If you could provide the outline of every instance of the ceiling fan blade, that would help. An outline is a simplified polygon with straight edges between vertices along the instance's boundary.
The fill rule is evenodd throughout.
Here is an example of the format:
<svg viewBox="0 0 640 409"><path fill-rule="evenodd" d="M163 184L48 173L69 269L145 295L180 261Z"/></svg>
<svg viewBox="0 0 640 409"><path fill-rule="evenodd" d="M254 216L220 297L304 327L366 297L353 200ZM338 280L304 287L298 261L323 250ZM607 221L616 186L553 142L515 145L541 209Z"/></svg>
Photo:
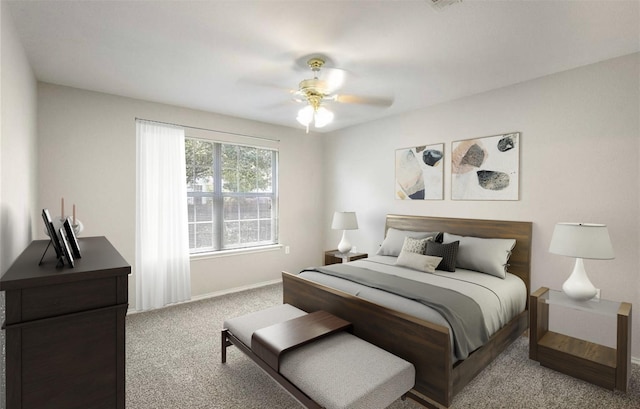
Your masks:
<svg viewBox="0 0 640 409"><path fill-rule="evenodd" d="M388 107L393 104L393 98L363 96L349 95L340 94L332 97L333 100L340 103L354 104L371 105L371 106Z"/></svg>
<svg viewBox="0 0 640 409"><path fill-rule="evenodd" d="M271 82L252 79L246 78L240 78L237 82L238 85L244 87L257 87L262 89L271 90L275 90L281 92L286 91L295 92L295 90L291 88Z"/></svg>
<svg viewBox="0 0 640 409"><path fill-rule="evenodd" d="M295 109L298 109L295 104L294 104L290 101L280 101L280 102L265 104L261 106L261 109L270 110L272 110L293 109L295 113Z"/></svg>

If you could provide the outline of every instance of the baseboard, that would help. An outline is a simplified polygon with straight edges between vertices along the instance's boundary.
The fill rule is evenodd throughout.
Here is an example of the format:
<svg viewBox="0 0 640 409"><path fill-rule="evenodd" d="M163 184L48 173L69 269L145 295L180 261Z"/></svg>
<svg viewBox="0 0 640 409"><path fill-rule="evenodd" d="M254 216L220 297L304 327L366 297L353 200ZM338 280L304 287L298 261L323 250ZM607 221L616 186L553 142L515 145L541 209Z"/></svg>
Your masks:
<svg viewBox="0 0 640 409"><path fill-rule="evenodd" d="M265 286L281 283L281 279L272 280L243 286L227 289L210 293L194 296L189 300L183 302L175 303L168 305L163 308L202 300L212 298L244 291ZM127 312L127 315L139 313L144 311L139 311L135 310L133 306L130 306Z"/></svg>
<svg viewBox="0 0 640 409"><path fill-rule="evenodd" d="M631 357L631 360L632 364L640 365L640 358L635 357Z"/></svg>
<svg viewBox="0 0 640 409"><path fill-rule="evenodd" d="M205 299L217 297L225 295L239 292L262 287L274 284L281 283L282 279L269 280L271 281L262 282L245 286L228 289L196 296L192 297L192 299L186 302L192 302Z"/></svg>

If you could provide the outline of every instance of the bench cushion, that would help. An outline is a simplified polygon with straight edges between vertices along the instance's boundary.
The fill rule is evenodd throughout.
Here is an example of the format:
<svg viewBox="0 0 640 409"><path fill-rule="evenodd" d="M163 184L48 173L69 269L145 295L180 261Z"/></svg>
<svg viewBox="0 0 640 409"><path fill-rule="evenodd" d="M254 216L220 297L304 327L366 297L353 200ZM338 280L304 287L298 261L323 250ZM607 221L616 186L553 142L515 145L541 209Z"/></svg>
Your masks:
<svg viewBox="0 0 640 409"><path fill-rule="evenodd" d="M280 372L315 401L327 409L341 408L362 409L385 408L414 387L415 371L413 365L406 361L349 333L344 332L332 335L288 352L281 357Z"/></svg>
<svg viewBox="0 0 640 409"><path fill-rule="evenodd" d="M341 332L317 340L284 353L280 361L280 373L316 402L327 409L347 408L354 409L365 409L385 408L413 387L415 380L415 370L412 364L347 332ZM293 318L304 315L307 313L286 303L271 308L224 321L225 328L247 345L251 345L251 337L254 331Z"/></svg>
<svg viewBox="0 0 640 409"><path fill-rule="evenodd" d="M251 339L253 332L259 329L307 314L306 312L288 304L282 304L259 311L255 312L239 317L225 320L223 326L250 348L251 345Z"/></svg>

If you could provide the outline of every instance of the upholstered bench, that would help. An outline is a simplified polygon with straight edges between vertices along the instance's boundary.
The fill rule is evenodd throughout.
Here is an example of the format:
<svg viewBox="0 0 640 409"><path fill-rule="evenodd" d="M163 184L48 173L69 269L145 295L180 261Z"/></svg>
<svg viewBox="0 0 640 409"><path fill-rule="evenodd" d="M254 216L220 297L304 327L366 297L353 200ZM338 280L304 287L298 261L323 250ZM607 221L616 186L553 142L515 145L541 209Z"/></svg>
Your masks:
<svg viewBox="0 0 640 409"><path fill-rule="evenodd" d="M347 332L351 324L323 311L309 314L288 304L283 304L271 308L224 321L222 333L222 362L226 363L226 347L235 345L253 360L306 407L331 409L344 408L385 408L398 398L403 397L415 384L415 371L412 364Z"/></svg>

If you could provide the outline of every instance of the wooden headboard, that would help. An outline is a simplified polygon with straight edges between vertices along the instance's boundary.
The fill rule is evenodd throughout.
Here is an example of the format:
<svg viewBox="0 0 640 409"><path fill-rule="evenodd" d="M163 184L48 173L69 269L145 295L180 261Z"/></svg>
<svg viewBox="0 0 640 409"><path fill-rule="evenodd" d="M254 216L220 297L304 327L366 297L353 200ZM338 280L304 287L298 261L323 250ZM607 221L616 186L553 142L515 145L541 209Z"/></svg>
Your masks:
<svg viewBox="0 0 640 409"><path fill-rule="evenodd" d="M422 216L398 215L391 214L386 216L385 231L385 236L388 228L393 228L401 230L407 230L431 232L444 232L464 236L471 236L485 238L499 238L516 239L516 244L509 259L508 271L519 277L525 282L527 289L527 294L531 294L530 266L531 262L532 228L532 222L454 218Z"/></svg>

